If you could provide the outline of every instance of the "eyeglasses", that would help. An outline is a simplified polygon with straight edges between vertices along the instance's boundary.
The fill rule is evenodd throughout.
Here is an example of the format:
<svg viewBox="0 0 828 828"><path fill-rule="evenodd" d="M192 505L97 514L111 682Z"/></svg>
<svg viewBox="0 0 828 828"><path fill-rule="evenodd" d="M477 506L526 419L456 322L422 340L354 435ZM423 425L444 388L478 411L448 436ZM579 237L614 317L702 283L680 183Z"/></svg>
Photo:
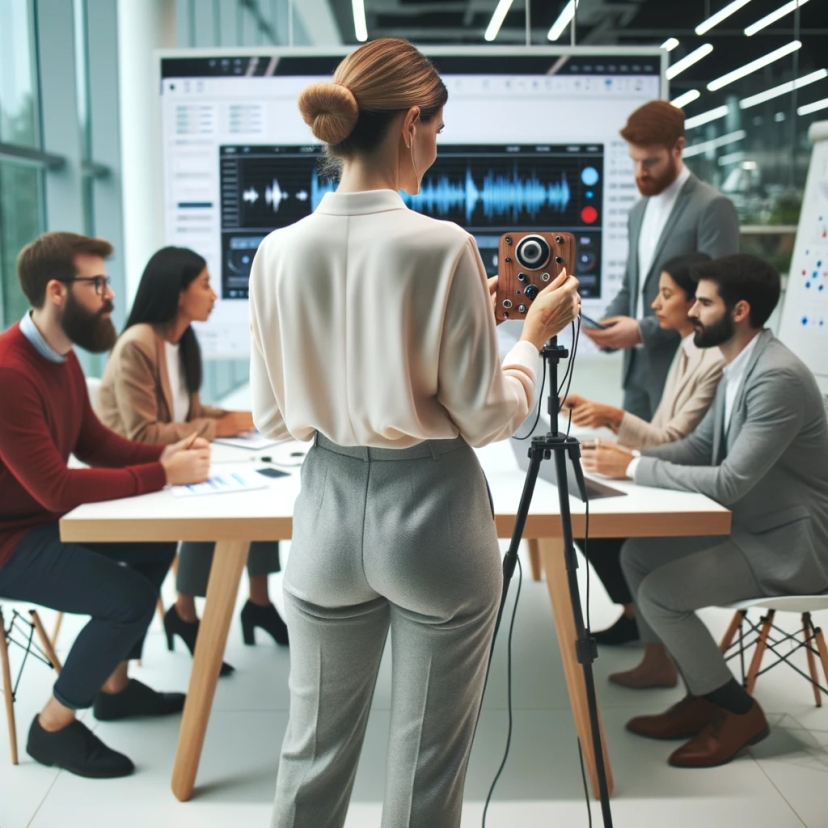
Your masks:
<svg viewBox="0 0 828 828"><path fill-rule="evenodd" d="M111 277L100 275L99 276L87 277L75 277L68 279L64 279L58 280L65 283L80 282L89 282L93 283L96 294L102 296L104 293L105 288L111 287Z"/></svg>

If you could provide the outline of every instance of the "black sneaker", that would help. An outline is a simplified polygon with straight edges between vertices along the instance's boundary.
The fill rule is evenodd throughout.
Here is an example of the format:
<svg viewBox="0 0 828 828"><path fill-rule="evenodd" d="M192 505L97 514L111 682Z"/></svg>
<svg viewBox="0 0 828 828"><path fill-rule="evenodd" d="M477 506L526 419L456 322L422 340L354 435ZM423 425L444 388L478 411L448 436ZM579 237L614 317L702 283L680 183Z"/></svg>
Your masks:
<svg viewBox="0 0 828 828"><path fill-rule="evenodd" d="M622 615L611 627L591 634L598 644L605 645L619 645L640 640L640 636L635 619Z"/></svg>
<svg viewBox="0 0 828 828"><path fill-rule="evenodd" d="M184 707L185 693L164 693L156 691L134 679L130 679L127 686L122 692L115 694L99 692L94 700L93 711L95 718L101 721L110 721L133 717L162 716L180 712Z"/></svg>
<svg viewBox="0 0 828 828"><path fill-rule="evenodd" d="M90 778L115 778L127 776L133 773L134 765L128 757L109 748L90 730L84 724L77 720L59 731L51 732L43 730L36 715L28 734L27 753L40 764L59 767L79 776Z"/></svg>

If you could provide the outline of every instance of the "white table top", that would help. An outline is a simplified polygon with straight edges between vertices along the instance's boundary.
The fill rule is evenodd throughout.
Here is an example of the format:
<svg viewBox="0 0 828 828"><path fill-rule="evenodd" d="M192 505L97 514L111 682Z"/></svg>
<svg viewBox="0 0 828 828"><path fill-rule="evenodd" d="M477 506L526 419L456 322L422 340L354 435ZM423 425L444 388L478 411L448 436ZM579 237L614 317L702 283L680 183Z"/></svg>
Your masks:
<svg viewBox="0 0 828 828"><path fill-rule="evenodd" d="M299 467L276 467L292 473L286 477L268 480L266 489L189 498L175 498L168 489L137 497L83 505L60 520L63 541L176 540L274 540L291 538L293 504L300 488ZM730 530L730 512L704 495L636 486L630 482L609 481L613 487L626 491L628 496L599 499L590 502L590 537L637 537L727 534ZM495 505L498 536L510 538L526 475L518 467L508 441L478 449L478 456L489 481ZM550 538L562 536L557 488L539 478L524 533L524 538ZM252 462L254 457L267 456L288 464L301 463L301 457L291 457L292 452L308 450L309 444L290 443L256 452L213 444L213 465L244 464L256 469L268 464ZM575 537L583 537L585 505L578 499L569 497Z"/></svg>

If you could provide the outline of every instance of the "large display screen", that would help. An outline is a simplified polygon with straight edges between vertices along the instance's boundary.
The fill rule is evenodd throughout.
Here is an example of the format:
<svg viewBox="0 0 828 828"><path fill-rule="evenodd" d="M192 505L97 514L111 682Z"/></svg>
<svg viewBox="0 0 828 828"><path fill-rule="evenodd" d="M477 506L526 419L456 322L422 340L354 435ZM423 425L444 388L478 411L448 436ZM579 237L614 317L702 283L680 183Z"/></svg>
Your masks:
<svg viewBox="0 0 828 828"><path fill-rule="evenodd" d="M450 91L436 163L425 175L419 196L402 195L409 207L430 216L456 222L475 236L489 274L496 274L498 237L508 230L560 230L574 233L578 243L578 273L587 312L598 315L620 286L627 251L626 214L637 196L626 146L618 133L632 109L661 94L661 56L658 52L588 53L534 49L517 52L440 51L429 52ZM212 356L245 356L249 351L247 292L250 265L260 242L268 233L310 214L336 182L321 175L319 161L322 149L300 117L296 103L301 88L315 80L330 76L343 55L284 54L252 57L163 57L161 63L166 241L194 248L206 258L220 299L210 321L198 329L204 352Z"/></svg>

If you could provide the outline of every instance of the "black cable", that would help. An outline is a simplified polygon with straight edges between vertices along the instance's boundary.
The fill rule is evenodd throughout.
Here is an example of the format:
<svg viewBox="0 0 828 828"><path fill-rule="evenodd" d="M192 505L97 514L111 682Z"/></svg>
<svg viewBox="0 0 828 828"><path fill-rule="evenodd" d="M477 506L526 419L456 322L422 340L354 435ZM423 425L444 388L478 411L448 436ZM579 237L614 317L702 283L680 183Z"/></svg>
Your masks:
<svg viewBox="0 0 828 828"><path fill-rule="evenodd" d="M588 814L588 824L589 828L593 827L590 799L585 770L582 747L580 738L577 738L577 740L582 778Z"/></svg>
<svg viewBox="0 0 828 828"><path fill-rule="evenodd" d="M508 727L506 745L504 755L496 775L489 790L484 807L482 822L482 828L485 828L487 813L495 787L501 775L507 761L510 749L513 728L512 691L512 639L517 609L521 591L522 579L522 565L518 556L517 560L518 574L517 590L514 603L507 644L507 681Z"/></svg>
<svg viewBox="0 0 828 828"><path fill-rule="evenodd" d="M535 421L530 430L526 435L521 437L515 435L512 439L523 441L529 439L534 433L540 419L541 409L541 402L543 398L543 394L545 389L546 374L545 365L544 366L541 389L537 399L537 413Z"/></svg>

